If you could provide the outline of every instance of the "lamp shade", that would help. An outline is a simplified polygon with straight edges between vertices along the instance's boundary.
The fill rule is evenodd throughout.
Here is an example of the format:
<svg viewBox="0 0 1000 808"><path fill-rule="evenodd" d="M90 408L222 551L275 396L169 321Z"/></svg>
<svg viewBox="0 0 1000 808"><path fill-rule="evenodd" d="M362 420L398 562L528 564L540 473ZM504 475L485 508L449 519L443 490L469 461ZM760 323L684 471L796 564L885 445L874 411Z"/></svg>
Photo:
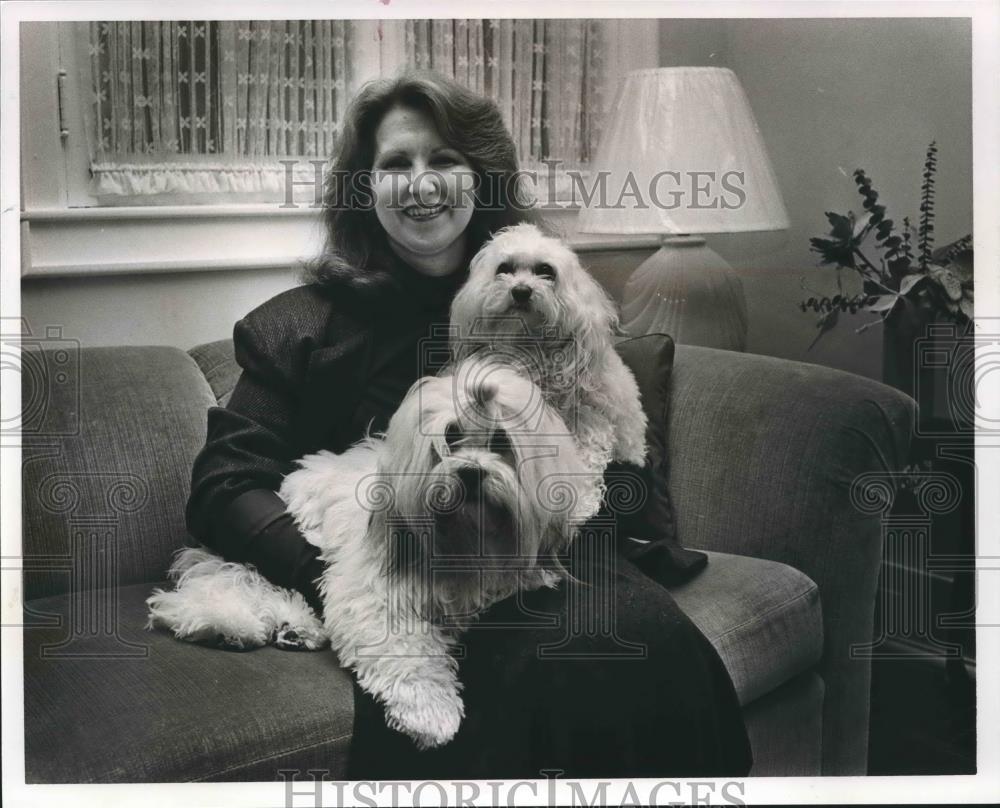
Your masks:
<svg viewBox="0 0 1000 808"><path fill-rule="evenodd" d="M578 225L581 232L609 234L709 234L787 229L789 222L763 141L745 94L735 74L727 68L681 67L638 70L627 74L611 113L595 159L591 163L592 183L605 183L603 194L594 194L580 213Z"/></svg>

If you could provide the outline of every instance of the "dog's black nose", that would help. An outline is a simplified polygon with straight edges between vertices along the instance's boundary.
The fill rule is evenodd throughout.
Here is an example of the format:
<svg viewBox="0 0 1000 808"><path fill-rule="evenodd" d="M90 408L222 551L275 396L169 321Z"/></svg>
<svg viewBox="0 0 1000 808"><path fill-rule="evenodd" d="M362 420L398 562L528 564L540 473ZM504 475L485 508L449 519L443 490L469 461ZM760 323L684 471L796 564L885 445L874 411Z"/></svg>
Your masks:
<svg viewBox="0 0 1000 808"><path fill-rule="evenodd" d="M477 465L462 466L457 472L457 476L467 490L473 489L481 485L485 475L484 469Z"/></svg>
<svg viewBox="0 0 1000 808"><path fill-rule="evenodd" d="M532 295L532 289L526 285L520 284L512 288L510 293L515 302L520 303L528 302Z"/></svg>

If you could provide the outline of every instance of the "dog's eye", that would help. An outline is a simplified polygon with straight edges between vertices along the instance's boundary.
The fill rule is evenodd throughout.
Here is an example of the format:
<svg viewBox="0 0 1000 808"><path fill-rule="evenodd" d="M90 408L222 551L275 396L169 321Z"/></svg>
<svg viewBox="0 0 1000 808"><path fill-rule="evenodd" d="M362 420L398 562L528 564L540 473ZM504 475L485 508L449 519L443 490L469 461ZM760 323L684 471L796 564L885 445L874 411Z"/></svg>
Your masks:
<svg viewBox="0 0 1000 808"><path fill-rule="evenodd" d="M463 434L459 426L455 423L451 423L446 427L445 434L445 441L448 446L452 447L463 439Z"/></svg>
<svg viewBox="0 0 1000 808"><path fill-rule="evenodd" d="M495 454L502 455L509 455L513 451L508 433L502 429L495 429L490 437L489 446L489 451Z"/></svg>
<svg viewBox="0 0 1000 808"><path fill-rule="evenodd" d="M511 274L515 271L513 265L506 261L499 264L496 270L496 275L505 274Z"/></svg>
<svg viewBox="0 0 1000 808"><path fill-rule="evenodd" d="M551 280L555 278L555 270L549 263L540 263L534 267L534 275Z"/></svg>

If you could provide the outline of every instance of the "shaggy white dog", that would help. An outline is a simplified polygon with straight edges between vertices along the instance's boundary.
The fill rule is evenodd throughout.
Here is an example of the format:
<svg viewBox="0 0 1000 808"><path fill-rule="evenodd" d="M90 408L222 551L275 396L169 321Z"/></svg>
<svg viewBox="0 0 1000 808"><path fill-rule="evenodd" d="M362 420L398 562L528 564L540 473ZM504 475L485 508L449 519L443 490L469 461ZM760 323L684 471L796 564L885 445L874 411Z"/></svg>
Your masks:
<svg viewBox="0 0 1000 808"><path fill-rule="evenodd" d="M611 460L643 465L646 454L646 418L634 376L613 348L612 337L618 330L618 316L613 302L562 241L544 235L535 225L523 224L503 229L477 253L470 266L470 276L453 301L450 316L453 354L458 360L481 351L512 363L541 387L549 403L556 408L576 438L584 462L593 471L602 472Z"/></svg>
<svg viewBox="0 0 1000 808"><path fill-rule="evenodd" d="M215 641L219 636L244 648L274 642L316 648L329 640L343 665L355 671L361 687L384 703L388 725L409 735L422 749L445 743L453 737L464 715L456 662L451 653L460 633L483 609L518 590L556 585L564 573L558 558L573 536L574 528L599 510L602 482L580 457L571 433L534 382L508 366L477 356L457 364L450 375L419 380L410 390L381 439L369 439L340 455L324 452L305 457L279 490L306 539L318 546L327 568L320 582L325 622L321 625L300 595L275 587L250 568L226 562L201 548L182 551L172 571L176 590L155 592L149 599L149 625L170 628L180 639Z"/></svg>

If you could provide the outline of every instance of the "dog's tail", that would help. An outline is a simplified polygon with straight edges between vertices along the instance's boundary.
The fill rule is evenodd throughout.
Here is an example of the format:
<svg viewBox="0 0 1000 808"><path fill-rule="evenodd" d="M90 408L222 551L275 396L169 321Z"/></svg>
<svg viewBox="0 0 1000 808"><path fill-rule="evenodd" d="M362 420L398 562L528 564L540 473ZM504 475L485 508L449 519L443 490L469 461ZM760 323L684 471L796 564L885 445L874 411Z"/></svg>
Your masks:
<svg viewBox="0 0 1000 808"><path fill-rule="evenodd" d="M179 550L174 554L174 559L168 571L168 579L176 583L189 571L201 565L203 570L210 568L214 569L225 563L221 557L204 547L186 547Z"/></svg>
<svg viewBox="0 0 1000 808"><path fill-rule="evenodd" d="M151 629L162 623L172 627L171 609L183 603L176 593L186 581L195 578L205 578L219 574L220 569L229 566L236 568L242 566L230 563L204 547L183 547L174 554L174 559L166 575L174 585L174 591L167 591L156 587L146 602L150 610L145 628Z"/></svg>

